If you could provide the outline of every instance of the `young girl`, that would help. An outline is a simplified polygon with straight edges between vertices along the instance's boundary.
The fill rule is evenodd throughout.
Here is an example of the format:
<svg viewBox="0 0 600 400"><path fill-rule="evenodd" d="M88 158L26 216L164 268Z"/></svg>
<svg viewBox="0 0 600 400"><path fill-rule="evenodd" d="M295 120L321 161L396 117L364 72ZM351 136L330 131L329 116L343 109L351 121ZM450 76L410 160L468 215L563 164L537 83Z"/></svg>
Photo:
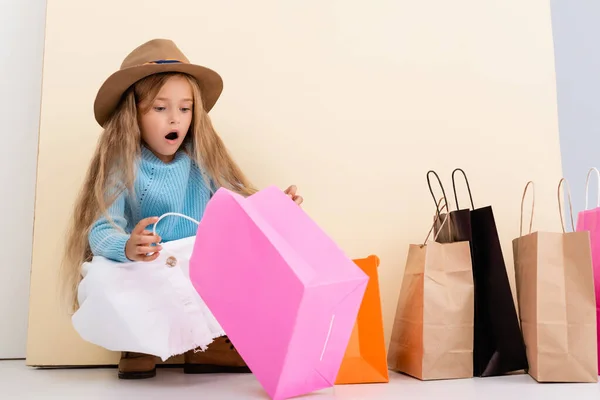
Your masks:
<svg viewBox="0 0 600 400"><path fill-rule="evenodd" d="M73 317L74 327L85 340L113 351L122 351L118 372L121 379L155 377L156 355L164 360L173 355L185 353L185 372L211 372L248 371L247 367L189 281L187 265L193 246L197 225L213 192L222 186L246 197L256 192L229 154L207 115L222 92L222 79L216 72L201 66L191 64L172 41L157 39L148 42L133 50L122 64L121 68L106 80L97 94L94 109L96 120L104 128L75 207L66 249L63 270L75 313ZM285 191L298 205L303 202L293 185ZM160 215L176 213L188 218L169 217L158 223ZM173 260L177 260L178 268L173 268Z"/></svg>

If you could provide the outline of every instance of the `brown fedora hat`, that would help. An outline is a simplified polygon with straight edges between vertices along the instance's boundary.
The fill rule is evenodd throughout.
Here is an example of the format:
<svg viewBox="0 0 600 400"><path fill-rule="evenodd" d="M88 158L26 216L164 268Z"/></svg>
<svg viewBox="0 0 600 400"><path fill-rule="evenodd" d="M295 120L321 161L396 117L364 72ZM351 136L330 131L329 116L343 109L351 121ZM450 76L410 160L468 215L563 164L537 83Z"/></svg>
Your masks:
<svg viewBox="0 0 600 400"><path fill-rule="evenodd" d="M154 39L139 46L128 55L122 63L120 69L111 75L103 84L97 94L94 104L94 111L95 117L100 126L104 125L118 105L124 92L132 85L141 79L157 73L168 72L180 72L190 75L196 79L199 83L205 110L209 112L217 101L223 89L223 82L221 76L213 70L202 66L191 64L185 56L173 41L164 39Z"/></svg>

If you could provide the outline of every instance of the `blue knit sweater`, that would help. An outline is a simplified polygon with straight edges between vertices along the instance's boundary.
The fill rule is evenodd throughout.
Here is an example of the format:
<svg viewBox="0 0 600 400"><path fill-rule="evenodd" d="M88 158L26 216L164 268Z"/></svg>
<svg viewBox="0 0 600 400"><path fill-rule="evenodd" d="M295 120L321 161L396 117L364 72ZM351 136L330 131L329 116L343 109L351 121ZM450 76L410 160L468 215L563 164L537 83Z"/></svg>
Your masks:
<svg viewBox="0 0 600 400"><path fill-rule="evenodd" d="M125 246L132 230L140 220L149 217L159 217L166 212L178 212L200 221L211 195L211 191L204 181L201 171L183 151L179 151L172 162L165 163L159 159L146 147L142 146L141 158L137 166L134 188L135 197L127 191L120 195L107 211L116 225L124 230L120 231L103 216L92 225L88 238L93 255L123 262L129 261L125 254ZM170 216L161 220L157 226L157 234L166 242L196 235L197 225L186 219L175 216ZM151 230L153 226L146 228Z"/></svg>

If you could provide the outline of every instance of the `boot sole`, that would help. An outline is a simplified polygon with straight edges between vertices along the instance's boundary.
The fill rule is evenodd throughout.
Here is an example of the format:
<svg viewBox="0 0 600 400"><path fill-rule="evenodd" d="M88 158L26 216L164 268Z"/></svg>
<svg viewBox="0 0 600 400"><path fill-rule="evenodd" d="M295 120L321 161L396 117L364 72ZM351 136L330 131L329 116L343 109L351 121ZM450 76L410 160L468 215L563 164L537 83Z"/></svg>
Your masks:
<svg viewBox="0 0 600 400"><path fill-rule="evenodd" d="M185 364L183 370L184 373L189 374L203 374L226 373L252 373L248 367L240 367L226 366L203 364Z"/></svg>
<svg viewBox="0 0 600 400"><path fill-rule="evenodd" d="M119 379L130 380L134 380L147 379L152 378L156 376L156 369L149 371L126 372L120 372L119 370L118 377Z"/></svg>

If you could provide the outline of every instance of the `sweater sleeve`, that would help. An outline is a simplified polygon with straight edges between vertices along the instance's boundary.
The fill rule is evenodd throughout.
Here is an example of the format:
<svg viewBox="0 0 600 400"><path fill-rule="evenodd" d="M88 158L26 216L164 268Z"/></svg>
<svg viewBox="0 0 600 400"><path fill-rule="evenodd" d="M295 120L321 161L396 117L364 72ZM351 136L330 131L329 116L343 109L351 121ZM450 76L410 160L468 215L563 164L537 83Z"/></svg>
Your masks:
<svg viewBox="0 0 600 400"><path fill-rule="evenodd" d="M125 246L130 236L125 230L127 223L125 216L125 195L121 194L108 209L108 213L112 220L112 222L103 215L93 224L88 235L88 239L92 252L96 256L101 256L115 261L126 262L130 261L125 254Z"/></svg>

